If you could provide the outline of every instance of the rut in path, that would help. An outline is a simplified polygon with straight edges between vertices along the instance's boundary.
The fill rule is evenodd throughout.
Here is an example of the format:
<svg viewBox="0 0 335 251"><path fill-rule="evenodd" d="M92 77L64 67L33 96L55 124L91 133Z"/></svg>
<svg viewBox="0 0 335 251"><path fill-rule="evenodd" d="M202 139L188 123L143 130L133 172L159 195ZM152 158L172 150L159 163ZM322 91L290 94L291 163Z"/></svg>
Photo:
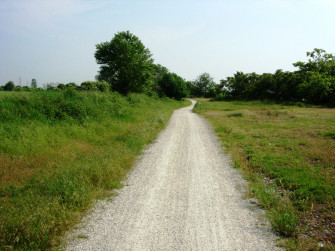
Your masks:
<svg viewBox="0 0 335 251"><path fill-rule="evenodd" d="M67 250L201 250L276 250L275 242L276 238L268 224L260 217L261 211L247 200L243 200L241 188L246 184L237 171L232 168L228 157L223 154L217 139L204 119L192 112L195 101L192 101L192 105L175 111L172 116L166 129L160 134L155 143L148 148L135 166L118 195L110 201L106 200L98 202L92 213L83 220L81 227L69 234Z"/></svg>

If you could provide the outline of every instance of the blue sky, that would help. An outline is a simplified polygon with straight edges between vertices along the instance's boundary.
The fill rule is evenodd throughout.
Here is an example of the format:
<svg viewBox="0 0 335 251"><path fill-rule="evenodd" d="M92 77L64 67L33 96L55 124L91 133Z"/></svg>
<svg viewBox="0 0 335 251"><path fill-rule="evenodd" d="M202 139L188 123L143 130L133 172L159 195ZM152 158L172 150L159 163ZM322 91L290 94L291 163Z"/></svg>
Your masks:
<svg viewBox="0 0 335 251"><path fill-rule="evenodd" d="M139 37L153 55L154 60L187 80L193 80L203 72L208 72L217 81L233 75L237 71L262 73L273 72L278 69L293 70L292 62L307 61L306 52L318 48L324 49L329 53L335 53L335 0L190 0L76 0L0 0L0 86L11 80L18 85L21 78L21 85L30 84L32 78L37 79L38 85L54 82L75 82L79 84L86 80L93 80L99 68L94 59L95 45L112 39L115 33L127 30Z"/></svg>

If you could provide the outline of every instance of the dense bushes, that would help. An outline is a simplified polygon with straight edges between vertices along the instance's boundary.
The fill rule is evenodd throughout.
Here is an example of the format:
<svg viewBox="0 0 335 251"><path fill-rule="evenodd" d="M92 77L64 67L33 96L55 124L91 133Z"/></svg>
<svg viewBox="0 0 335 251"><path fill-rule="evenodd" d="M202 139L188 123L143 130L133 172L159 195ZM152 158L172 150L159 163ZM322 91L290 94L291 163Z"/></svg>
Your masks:
<svg viewBox="0 0 335 251"><path fill-rule="evenodd" d="M23 96L20 94L2 97L0 101L0 121L19 121L36 119L42 122L66 120L75 120L80 121L90 117L95 118L109 114L116 114L120 112L118 107L116 109L117 102L114 100L121 100L119 93L111 93L110 96L106 96L100 97L93 93L85 95L81 95L73 89L67 89L60 93L54 91L42 92L33 92Z"/></svg>

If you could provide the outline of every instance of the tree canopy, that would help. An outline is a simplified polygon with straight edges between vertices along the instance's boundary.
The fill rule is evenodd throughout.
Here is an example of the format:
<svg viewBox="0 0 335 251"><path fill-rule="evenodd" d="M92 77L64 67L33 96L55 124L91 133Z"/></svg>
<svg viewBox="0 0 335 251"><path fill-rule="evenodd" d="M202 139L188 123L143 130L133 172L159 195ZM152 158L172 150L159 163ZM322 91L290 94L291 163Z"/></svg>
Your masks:
<svg viewBox="0 0 335 251"><path fill-rule="evenodd" d="M159 80L158 83L160 87L160 91L162 95L172 98L178 99L178 100L186 97L189 96L189 91L186 83L183 78L174 73L166 72L164 72L162 76Z"/></svg>
<svg viewBox="0 0 335 251"><path fill-rule="evenodd" d="M15 86L13 82L11 81L9 81L9 83L8 81L4 87L4 91L13 91L15 88Z"/></svg>
<svg viewBox="0 0 335 251"><path fill-rule="evenodd" d="M32 79L31 84L31 88L37 88L37 83L36 79Z"/></svg>
<svg viewBox="0 0 335 251"><path fill-rule="evenodd" d="M213 97L214 96L215 88L216 85L213 79L210 75L209 73L204 73L200 75L199 75L193 83L193 89L192 94L196 96L211 97Z"/></svg>
<svg viewBox="0 0 335 251"><path fill-rule="evenodd" d="M324 104L335 105L335 59L334 55L326 53L325 50L316 48L311 52L307 52L308 62L302 62L300 61L292 64L299 69L293 72L278 70L273 74L269 73L264 73L260 75L253 73L248 73L238 72L232 76L220 81L221 95L227 99L245 99L249 100L256 99L267 99L279 101L283 101L304 102L316 104Z"/></svg>
<svg viewBox="0 0 335 251"><path fill-rule="evenodd" d="M98 81L105 80L111 85L111 89L125 95L130 92L142 92L150 83L150 79L153 73L153 61L151 53L142 43L139 38L127 31L123 31L115 34L114 38L111 41L102 43L96 45L96 49L95 56L97 63L101 65L97 77Z"/></svg>

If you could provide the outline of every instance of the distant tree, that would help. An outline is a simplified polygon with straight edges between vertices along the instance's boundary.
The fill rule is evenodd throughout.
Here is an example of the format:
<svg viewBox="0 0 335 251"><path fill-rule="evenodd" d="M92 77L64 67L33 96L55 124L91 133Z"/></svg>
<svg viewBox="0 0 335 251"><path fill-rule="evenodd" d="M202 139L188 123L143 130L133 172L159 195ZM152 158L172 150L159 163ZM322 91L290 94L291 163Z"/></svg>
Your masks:
<svg viewBox="0 0 335 251"><path fill-rule="evenodd" d="M193 82L194 86L194 91L193 95L197 96L210 97L214 97L215 95L215 85L216 85L212 77L211 77L209 73L204 73L197 77L197 79Z"/></svg>
<svg viewBox="0 0 335 251"><path fill-rule="evenodd" d="M22 91L28 92L31 91L31 90L32 89L27 86L23 86L22 89Z"/></svg>
<svg viewBox="0 0 335 251"><path fill-rule="evenodd" d="M301 62L294 63L293 65L299 68L298 74L301 82L298 87L299 96L308 102L313 103L329 103L334 102L335 98L335 56L331 54L326 53L326 51L322 49L315 48L312 52L307 52L307 56L310 58L307 63Z"/></svg>
<svg viewBox="0 0 335 251"><path fill-rule="evenodd" d="M150 90L161 96L162 92L161 88L159 84L160 79L162 78L164 74L169 72L169 70L165 67L159 64L154 64L152 65L153 73L151 77Z"/></svg>
<svg viewBox="0 0 335 251"><path fill-rule="evenodd" d="M124 95L130 92L140 92L144 90L146 86L150 85L150 80L153 73L153 60L150 52L142 43L139 38L127 31L123 31L116 34L110 42L101 43L96 45L96 49L95 56L97 63L101 65L97 78L98 81L105 80L111 85L112 89Z"/></svg>
<svg viewBox="0 0 335 251"><path fill-rule="evenodd" d="M181 77L174 73L165 72L161 78L159 80L159 85L161 89L161 95L164 95L168 97L177 99L179 100L188 96L189 96L189 91L186 83Z"/></svg>
<svg viewBox="0 0 335 251"><path fill-rule="evenodd" d="M48 83L45 85L45 89L48 90L60 90L57 88L57 84L55 83Z"/></svg>
<svg viewBox="0 0 335 251"><path fill-rule="evenodd" d="M98 90L97 86L97 82L93 81L85 81L81 83L81 86L82 90L89 91L96 91Z"/></svg>
<svg viewBox="0 0 335 251"><path fill-rule="evenodd" d="M20 86L16 86L14 90L15 92L19 92L23 91L23 88Z"/></svg>
<svg viewBox="0 0 335 251"><path fill-rule="evenodd" d="M70 82L66 84L65 87L66 88L71 88L75 89L77 87L76 83L72 82Z"/></svg>
<svg viewBox="0 0 335 251"><path fill-rule="evenodd" d="M310 57L307 63L302 62L300 61L292 64L296 67L298 67L301 72L307 72L311 71L316 72L321 74L326 73L324 74L335 76L335 56L326 52L325 50L316 48L311 52L306 53L308 57Z"/></svg>
<svg viewBox="0 0 335 251"><path fill-rule="evenodd" d="M59 83L57 86L58 89L60 90L64 90L65 89L65 85L63 83Z"/></svg>
<svg viewBox="0 0 335 251"><path fill-rule="evenodd" d="M298 86L299 82L296 73L287 71L285 72L280 69L278 70L277 70L273 76L275 84L275 99L279 101L299 101L298 90Z"/></svg>
<svg viewBox="0 0 335 251"><path fill-rule="evenodd" d="M31 84L31 88L37 88L37 83L36 79L32 79Z"/></svg>
<svg viewBox="0 0 335 251"><path fill-rule="evenodd" d="M9 83L8 81L4 87L4 91L13 91L15 88L15 86L13 82L11 81L9 81Z"/></svg>
<svg viewBox="0 0 335 251"><path fill-rule="evenodd" d="M269 99L275 99L275 85L274 81L273 74L269 73L262 73L264 74L260 75L255 84L255 89L253 93L253 99L262 99L260 100ZM247 98L250 99L250 98L251 97Z"/></svg>

